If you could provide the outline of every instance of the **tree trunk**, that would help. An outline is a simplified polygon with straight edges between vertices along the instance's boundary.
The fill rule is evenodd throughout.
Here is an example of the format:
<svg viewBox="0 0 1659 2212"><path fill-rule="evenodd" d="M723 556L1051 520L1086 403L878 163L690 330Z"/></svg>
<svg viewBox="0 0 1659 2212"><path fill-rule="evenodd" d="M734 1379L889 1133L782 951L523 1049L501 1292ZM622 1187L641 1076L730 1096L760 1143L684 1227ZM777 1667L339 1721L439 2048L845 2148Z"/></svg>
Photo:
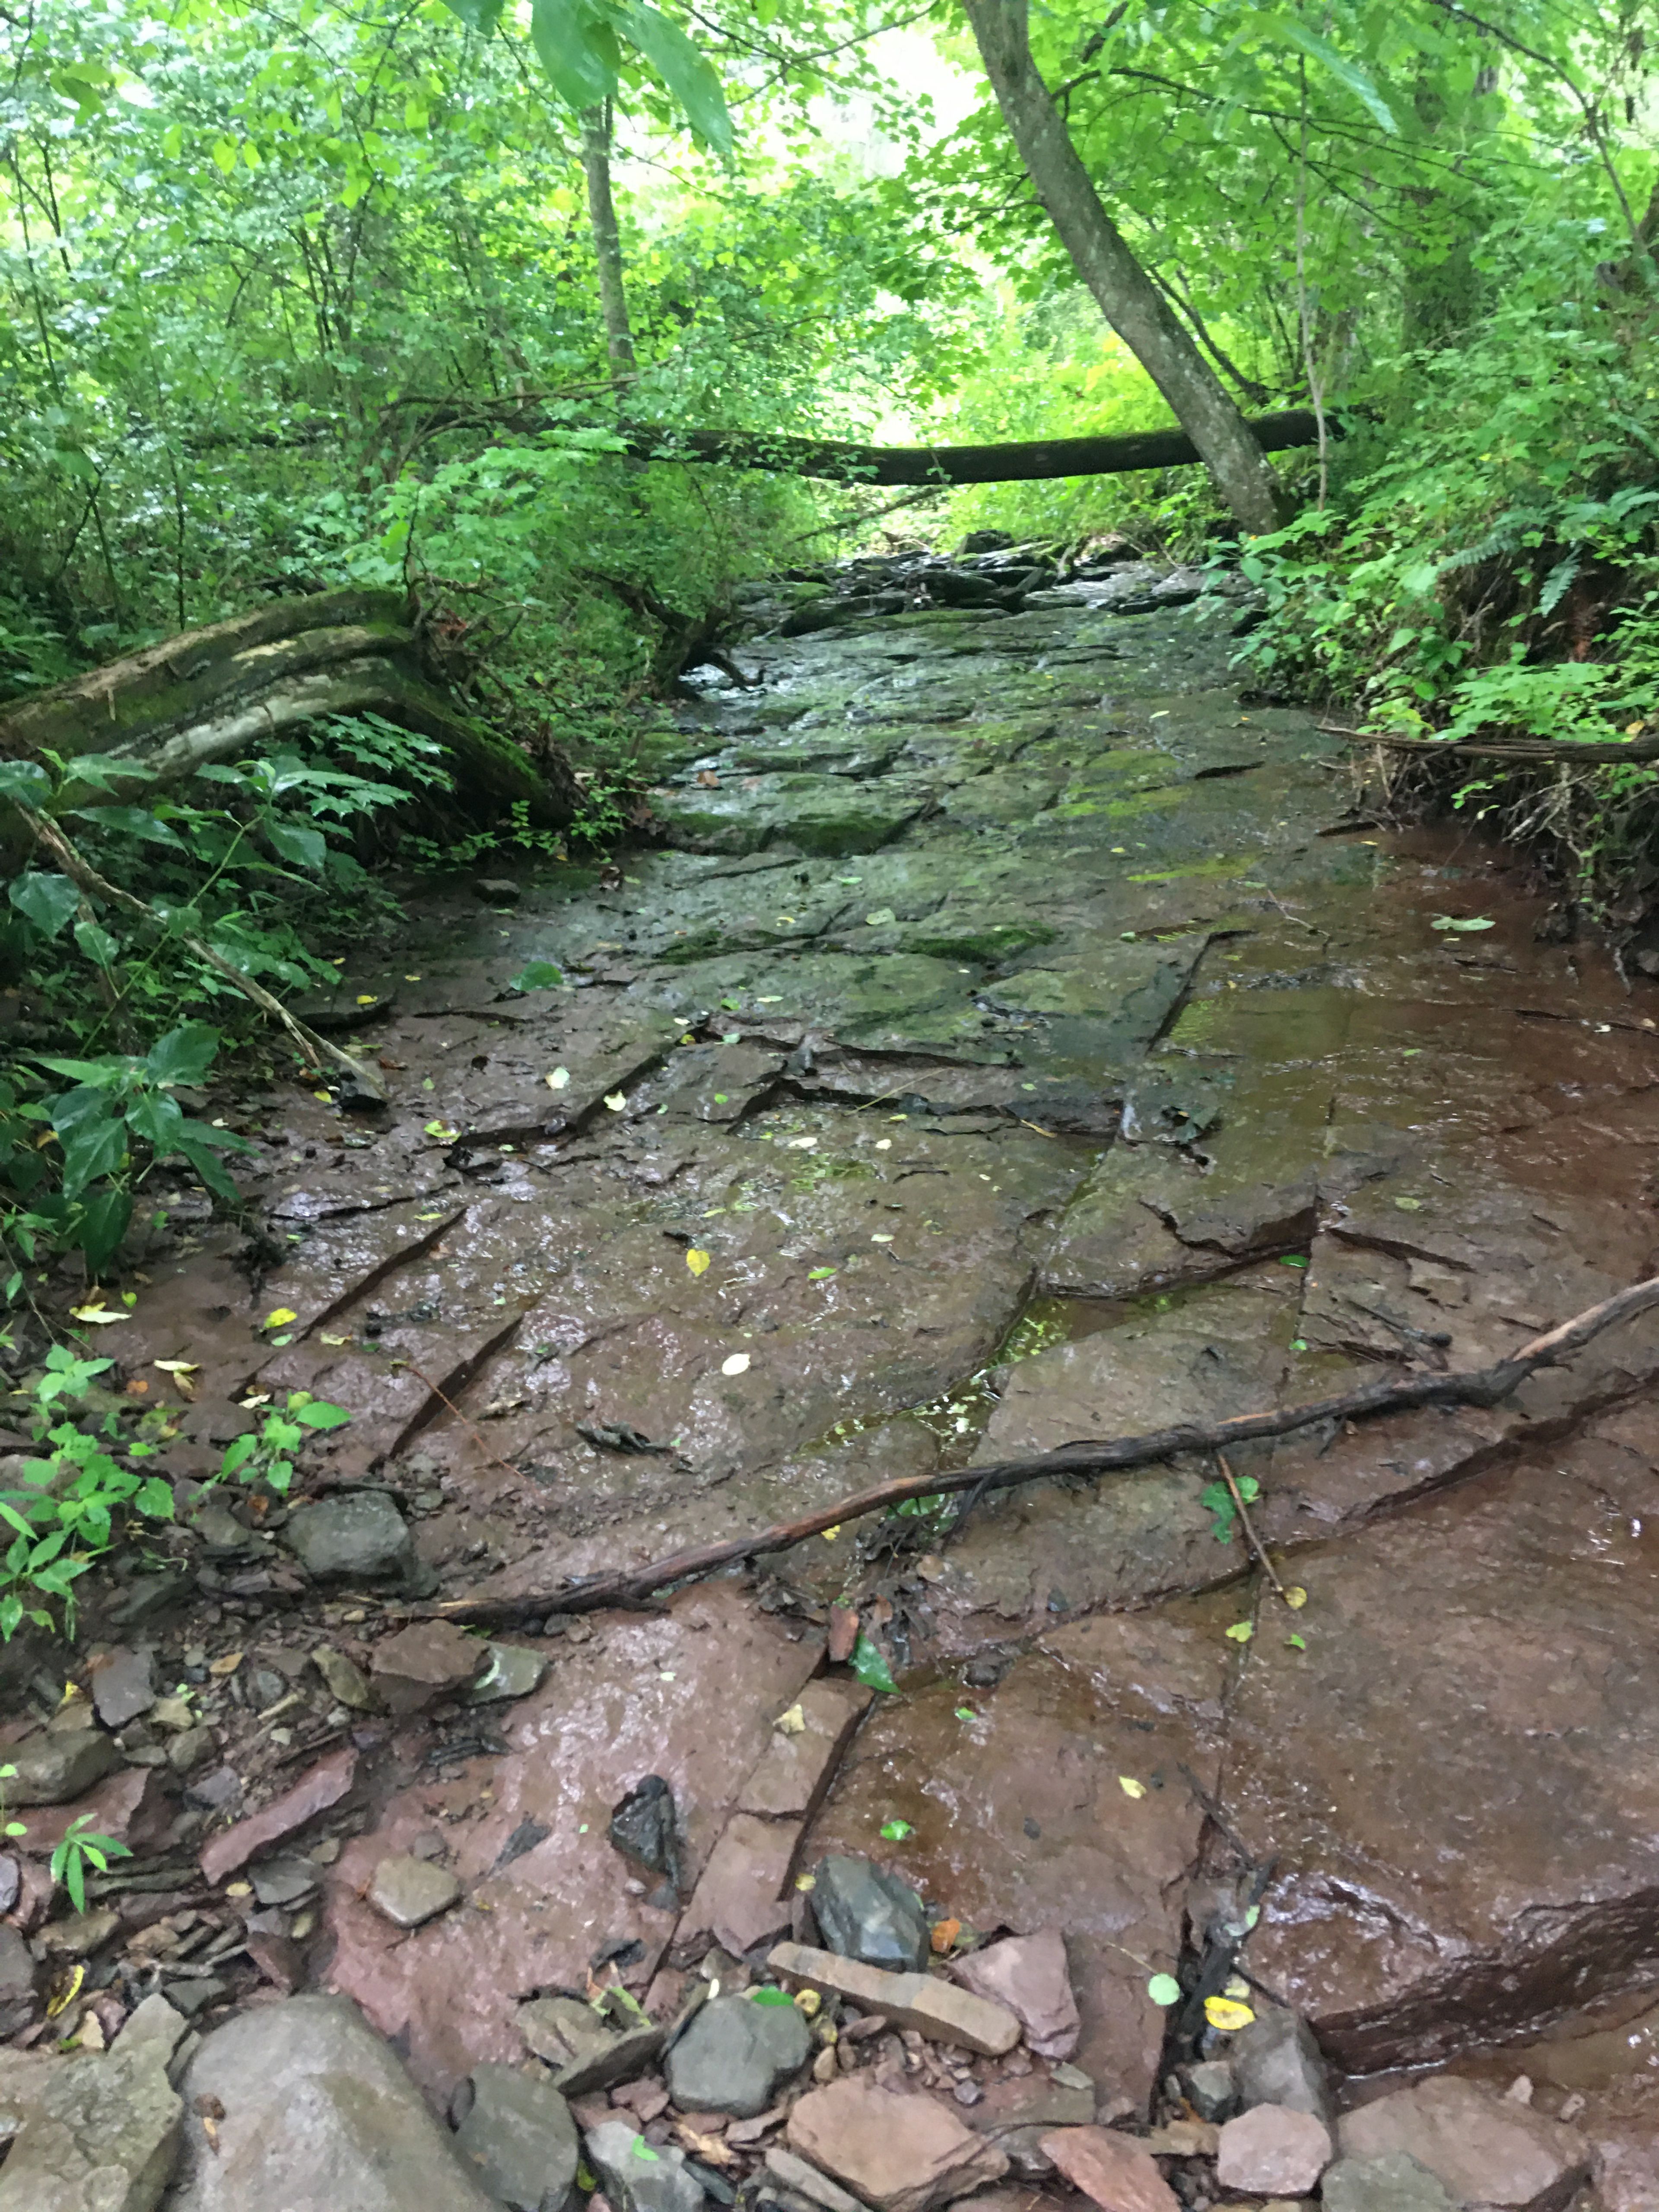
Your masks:
<svg viewBox="0 0 1659 2212"><path fill-rule="evenodd" d="M1146 368L1206 465L1237 521L1251 532L1272 532L1281 520L1279 490L1273 471L1244 418L1145 270L1103 204L1030 52L1027 0L963 0L965 10L1006 122L1036 190L1076 269L1107 319Z"/></svg>
<svg viewBox="0 0 1659 2212"><path fill-rule="evenodd" d="M586 109L582 115L582 160L586 178L590 222L597 261L600 299L613 379L619 383L632 379L637 368L626 296L620 235L612 194L611 173L611 112L608 103Z"/></svg>
<svg viewBox="0 0 1659 2212"><path fill-rule="evenodd" d="M185 634L23 700L0 714L0 757L28 759L48 749L62 756L131 757L137 771L129 787L68 791L69 801L136 800L212 763L238 757L284 729L332 714L371 712L438 741L449 757L460 800L484 809L526 801L534 820L555 827L568 823L578 793L556 761L544 775L516 744L464 710L423 670L411 602L397 592L345 590L274 603L247 615Z"/></svg>

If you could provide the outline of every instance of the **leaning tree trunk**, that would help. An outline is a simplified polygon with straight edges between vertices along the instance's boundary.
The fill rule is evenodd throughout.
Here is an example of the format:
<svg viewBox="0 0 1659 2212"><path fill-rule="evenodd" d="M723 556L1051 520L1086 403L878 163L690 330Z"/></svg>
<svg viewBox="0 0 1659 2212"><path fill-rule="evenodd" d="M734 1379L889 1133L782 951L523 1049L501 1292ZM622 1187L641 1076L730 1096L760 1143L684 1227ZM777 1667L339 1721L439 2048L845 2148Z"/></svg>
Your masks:
<svg viewBox="0 0 1659 2212"><path fill-rule="evenodd" d="M328 716L371 712L438 741L448 757L460 802L480 812L523 801L537 823L559 828L569 821L578 793L568 770L556 759L544 774L516 744L461 709L423 670L412 601L397 592L343 590L272 603L250 614L179 635L36 695L0 714L0 757L28 758L49 750L68 758L92 754L133 760L136 773L130 787L113 782L64 796L135 798L186 778L210 763L235 758L289 728Z"/></svg>
<svg viewBox="0 0 1659 2212"><path fill-rule="evenodd" d="M1149 276L1103 204L1030 51L1029 0L963 0L964 8L1002 113L1032 183L1076 269L1106 318L1149 373L1206 465L1236 518L1247 531L1274 530L1281 519L1277 480L1243 416Z"/></svg>
<svg viewBox="0 0 1659 2212"><path fill-rule="evenodd" d="M608 353L614 380L630 380L636 372L636 361L626 297L619 228L613 200L611 167L612 134L611 111L608 102L586 110L582 115L582 159Z"/></svg>

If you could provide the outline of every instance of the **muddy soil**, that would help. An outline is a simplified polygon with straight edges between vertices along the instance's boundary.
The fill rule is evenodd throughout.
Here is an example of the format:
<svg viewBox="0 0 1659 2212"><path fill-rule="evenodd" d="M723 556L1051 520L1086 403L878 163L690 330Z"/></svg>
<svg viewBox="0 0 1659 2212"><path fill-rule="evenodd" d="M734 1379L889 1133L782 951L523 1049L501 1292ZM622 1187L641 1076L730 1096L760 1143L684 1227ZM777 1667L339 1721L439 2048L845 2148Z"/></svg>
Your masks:
<svg viewBox="0 0 1659 2212"><path fill-rule="evenodd" d="M654 807L667 843L624 856L619 882L566 868L520 874L514 902L426 894L395 964L342 970L392 1103L368 1115L301 1089L242 1103L271 1242L255 1286L200 1200L152 1234L123 1367L167 1395L157 1359L198 1362L172 1464L200 1479L270 1398L304 1388L354 1414L310 1456L307 1492L389 1495L414 1532L413 1581L308 1580L276 1508L188 1558L191 1614L175 1626L152 1577L131 1583L123 1634L159 1638L163 1672L240 1648L294 1675L321 1640L362 1664L421 1595L556 1598L573 1580L790 1516L880 1480L1323 1395L1384 1372L1483 1364L1654 1267L1659 996L1625 987L1600 946L1549 942L1545 903L1471 827L1398 834L1355 813L1346 749L1300 709L1246 703L1230 666L1239 598L1130 570L1002 607L903 612L787 639L757 605L750 690L709 672ZM793 1875L831 1849L882 1860L971 1929L1065 1929L1084 2027L1076 2060L1123 2114L1152 2111L1167 2022L1146 1984L1182 1961L1194 1888L1273 1865L1245 1964L1261 1991L1304 2014L1358 2097L1382 2074L1448 2063L1530 2077L1537 2110L1570 2109L1599 2148L1606 2212L1659 2201L1659 1900L1658 1322L1625 1328L1492 1412L1436 1410L1241 1452L1260 1534L1306 1605L1288 1610L1201 1496L1216 1470L1187 1464L1024 1492L840 1531L638 1613L527 1620L513 1641L552 1662L533 1693L446 1719L365 1720L315 1692L255 1729L256 1697L222 1710L240 1735L208 1834L355 1736L361 1813L327 1881L305 1972L359 1999L438 2104L478 2061L518 2057L517 2002L585 1981L601 1952L659 2008L698 1930L787 1929ZM893 1668L817 1802L756 1810L744 1796L775 1718L823 1668L829 1607L854 1606ZM610 1807L647 1772L673 1786L698 1904L665 1899L605 1841ZM466 1905L410 1935L364 1899L377 1861L407 1850L453 1869Z"/></svg>

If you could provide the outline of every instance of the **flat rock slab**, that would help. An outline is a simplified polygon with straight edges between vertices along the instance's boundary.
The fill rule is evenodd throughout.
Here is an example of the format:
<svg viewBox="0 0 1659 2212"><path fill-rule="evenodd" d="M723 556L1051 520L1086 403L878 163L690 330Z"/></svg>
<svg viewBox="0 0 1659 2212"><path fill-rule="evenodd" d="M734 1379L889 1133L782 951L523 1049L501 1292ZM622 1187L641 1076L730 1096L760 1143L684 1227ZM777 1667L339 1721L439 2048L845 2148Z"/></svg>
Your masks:
<svg viewBox="0 0 1659 2212"><path fill-rule="evenodd" d="M864 2075L854 2075L808 2094L793 2106L787 2125L788 2148L834 2177L878 2212L926 2212L1000 2179L1008 2170L1006 2156L969 2130L952 2109L924 2095L901 2095L879 2088Z"/></svg>
<svg viewBox="0 0 1659 2212"><path fill-rule="evenodd" d="M1403 2152L1436 2176L1456 2206L1503 2207L1505 2212L1561 2212L1590 2173L1590 2149L1581 2134L1473 2082L1451 2075L1422 2081L1342 2117L1337 2136L1344 2159L1367 2159Z"/></svg>
<svg viewBox="0 0 1659 2212"><path fill-rule="evenodd" d="M429 1776L390 1795L373 1829L350 1842L328 1877L328 1923L337 1942L330 1976L385 2035L400 2037L414 2075L439 2100L480 2063L520 2061L517 1993L540 1987L581 1989L599 1943L638 1942L641 1949L624 1973L641 1996L675 1926L675 1916L629 1893L635 1870L605 1838L611 1808L647 1773L661 1774L674 1790L688 1874L700 1870L771 1735L773 1717L802 1694L817 1664L821 1645L811 1634L792 1642L784 1622L753 1613L737 1586L717 1583L678 1592L661 1615L597 1616L591 1640L569 1646L537 1692L507 1708L495 1724L509 1747L504 1757L474 1757L457 1780ZM409 1850L447 1809L469 1815L447 1828L471 1910L440 1919L411 1944L400 1936L362 1895L382 1857ZM477 1818L483 1788L494 1800Z"/></svg>
<svg viewBox="0 0 1659 2212"><path fill-rule="evenodd" d="M866 2012L875 2012L902 2029L913 2029L929 2039L951 2044L983 2055L1005 2056L1020 2040L1021 2021L1010 2008L931 1974L890 1973L810 1947L790 1942L775 1947L767 1962L780 1976L803 1988L842 1996Z"/></svg>
<svg viewBox="0 0 1659 2212"><path fill-rule="evenodd" d="M349 1793L356 1778L357 1753L349 1743L318 1762L292 1787L255 1814L211 1838L200 1854L200 1863L205 1880L215 1886L246 1864L257 1854L295 1834L319 1815L342 1802Z"/></svg>
<svg viewBox="0 0 1659 2212"><path fill-rule="evenodd" d="M752 2118L769 2108L780 2085L803 2069L812 2052L811 2033L802 2013L793 2004L768 2002L744 1994L705 2003L667 2052L666 2069L669 2089L681 2112L721 2112L739 2118Z"/></svg>
<svg viewBox="0 0 1659 2212"><path fill-rule="evenodd" d="M1220 2130L1217 2150L1217 2179L1224 2187L1282 2198L1311 2192L1331 2160L1334 2148L1331 2135L1317 2116L1286 2106L1263 2103L1227 2122Z"/></svg>
<svg viewBox="0 0 1659 2212"><path fill-rule="evenodd" d="M492 2204L391 2051L347 2000L331 1996L301 1996L245 2011L210 2033L191 2059L180 2087L189 2112L183 2172L167 2212L489 2212ZM217 2100L216 2148L208 2144L199 2112L200 2100Z"/></svg>
<svg viewBox="0 0 1659 2212"><path fill-rule="evenodd" d="M40 2079L38 2099L25 2107L22 2123L0 2167L0 2212L152 2212L173 2173L179 2144L182 2105L166 2076L167 2051L142 2036L128 2049L79 2057L54 2067Z"/></svg>
<svg viewBox="0 0 1659 2212"><path fill-rule="evenodd" d="M1327 2169L1322 2179L1321 2196L1323 2212L1457 2212L1439 2177L1407 2154L1392 2151L1375 2157L1342 2158Z"/></svg>
<svg viewBox="0 0 1659 2212"><path fill-rule="evenodd" d="M452 1871L410 1854L393 1854L382 1860L375 1869L368 1893L369 1901L394 1926L405 1929L417 1929L452 1907L461 1896L461 1885Z"/></svg>
<svg viewBox="0 0 1659 2212"><path fill-rule="evenodd" d="M489 1663L485 1645L447 1621L420 1621L375 1644L370 1670L372 1681L387 1711L400 1717L420 1711L442 1696L464 1689L474 1681Z"/></svg>
<svg viewBox="0 0 1659 2212"><path fill-rule="evenodd" d="M1153 1614L1101 1616L1054 1632L1042 1649L1017 1659L994 1689L968 1692L972 1720L958 1718L963 1685L950 1678L878 1705L859 1735L812 1833L813 1848L881 1852L908 1881L924 1889L933 1912L982 1928L1064 1929L1082 2029L1076 2062L1097 2081L1142 2104L1155 2084L1166 2018L1146 1995L1147 1968L1171 1972L1181 1957L1183 1884L1196 1856L1206 1816L1186 1772L1206 1792L1218 1787L1222 1687L1235 1650L1221 1632L1237 1615L1231 1601L1200 1601ZM879 1830L897 1818L914 1829L901 1843L884 1844ZM1143 1785L1139 1798L1124 1791L1121 1776Z"/></svg>
<svg viewBox="0 0 1659 2212"><path fill-rule="evenodd" d="M1039 2148L1068 2181L1104 2212L1179 2212L1179 2203L1150 2154L1133 2139L1110 2130L1091 2125L1050 2131L1041 2136Z"/></svg>
<svg viewBox="0 0 1659 2212"><path fill-rule="evenodd" d="M7 1763L16 1770L5 1786L9 1802L16 1807L64 1804L85 1794L120 1763L120 1755L111 1737L94 1729L67 1734L42 1733L7 1751Z"/></svg>
<svg viewBox="0 0 1659 2212"><path fill-rule="evenodd" d="M632 2127L618 2118L587 2130L585 2138L586 2150L607 2202L620 2212L702 2212L708 2201L700 2182L687 2168L685 2151L677 2147L653 2148Z"/></svg>
<svg viewBox="0 0 1659 2212"><path fill-rule="evenodd" d="M1352 2071L1419 2063L1518 2034L1566 2008L1619 1992L1659 1961L1650 1900L1659 1884L1659 1662L1650 1632L1659 1566L1640 1528L1653 1510L1644 1419L1624 1419L1510 1471L1495 1471L1296 1563L1310 1595L1300 1652L1279 1634L1257 1637L1231 1707L1227 1816L1249 1850L1279 1860L1249 1954L1254 1972L1307 2016L1327 2051Z"/></svg>
<svg viewBox="0 0 1659 2212"><path fill-rule="evenodd" d="M1080 2034L1080 2022L1061 1930L1048 1928L993 1944L956 1960L952 1971L966 1989L1015 2014L1033 2051L1052 2060L1068 2061L1076 2050Z"/></svg>

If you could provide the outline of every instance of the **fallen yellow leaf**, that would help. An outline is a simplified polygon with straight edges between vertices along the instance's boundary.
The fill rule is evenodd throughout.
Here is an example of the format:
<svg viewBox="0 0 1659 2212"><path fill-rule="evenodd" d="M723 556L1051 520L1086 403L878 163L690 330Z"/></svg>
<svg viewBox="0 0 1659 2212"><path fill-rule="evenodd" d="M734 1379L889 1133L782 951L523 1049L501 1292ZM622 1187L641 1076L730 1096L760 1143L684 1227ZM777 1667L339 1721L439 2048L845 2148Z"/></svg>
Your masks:
<svg viewBox="0 0 1659 2212"><path fill-rule="evenodd" d="M561 1066L548 1073L544 1079L548 1086L555 1091L560 1091L568 1087L571 1079L568 1069Z"/></svg>
<svg viewBox="0 0 1659 2212"><path fill-rule="evenodd" d="M805 1731L805 1724L802 1705L799 1701L777 1717L774 1724L775 1729L787 1735L798 1735Z"/></svg>
<svg viewBox="0 0 1659 2212"><path fill-rule="evenodd" d="M1125 1775L1118 1775L1119 1784L1125 1795L1133 1800L1143 1799L1146 1794L1146 1785L1137 1778Z"/></svg>
<svg viewBox="0 0 1659 2212"><path fill-rule="evenodd" d="M222 1679L234 1674L242 1663L244 1654L239 1650L223 1656L210 1662L208 1669L209 1674L215 1678Z"/></svg>
<svg viewBox="0 0 1659 2212"><path fill-rule="evenodd" d="M269 1314L259 1326L264 1329L286 1326L299 1318L294 1310L278 1307Z"/></svg>
<svg viewBox="0 0 1659 2212"><path fill-rule="evenodd" d="M1308 1592L1301 1586L1292 1586L1285 1590L1285 1601L1293 1610L1299 1610L1308 1603Z"/></svg>
<svg viewBox="0 0 1659 2212"><path fill-rule="evenodd" d="M711 1265L711 1255L706 1249L692 1249L687 1251L685 1256L687 1267L694 1278L701 1276Z"/></svg>
<svg viewBox="0 0 1659 2212"><path fill-rule="evenodd" d="M1205 2014L1208 2025L1221 2033L1233 2033L1251 2024L1256 2017L1249 2005L1223 1996L1212 1996L1205 2000Z"/></svg>
<svg viewBox="0 0 1659 2212"><path fill-rule="evenodd" d="M375 1003L377 994L358 994L356 1000L357 1005L361 1006L369 1006Z"/></svg>
<svg viewBox="0 0 1659 2212"><path fill-rule="evenodd" d="M68 1971L61 1980L55 1984L46 2008L48 2019L53 2019L62 2014L78 1994L84 1982L87 1970L84 1963L76 1963Z"/></svg>
<svg viewBox="0 0 1659 2212"><path fill-rule="evenodd" d="M94 1304L86 1304L70 1309L72 1317L84 1322L102 1326L129 1320L131 1316Z"/></svg>
<svg viewBox="0 0 1659 2212"><path fill-rule="evenodd" d="M154 1367L161 1371L174 1376L193 1373L198 1371L199 1363L179 1360L158 1360L150 1363Z"/></svg>

